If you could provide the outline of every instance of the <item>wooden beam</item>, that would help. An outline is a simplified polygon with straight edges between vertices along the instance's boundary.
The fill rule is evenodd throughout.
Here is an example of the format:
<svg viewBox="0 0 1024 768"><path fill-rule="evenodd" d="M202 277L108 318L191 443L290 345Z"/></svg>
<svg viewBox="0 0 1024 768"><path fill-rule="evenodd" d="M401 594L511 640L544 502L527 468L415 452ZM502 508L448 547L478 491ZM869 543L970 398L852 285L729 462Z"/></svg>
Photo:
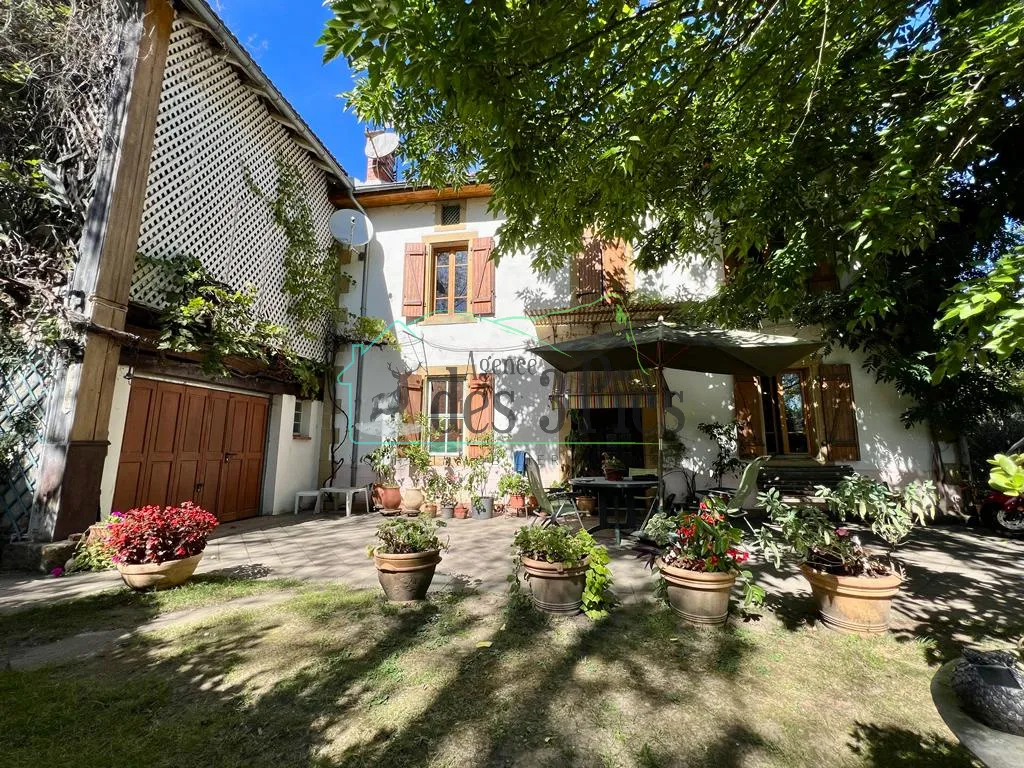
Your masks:
<svg viewBox="0 0 1024 768"><path fill-rule="evenodd" d="M131 280L133 272L169 42L175 12L170 0L140 0L135 7L136 16L127 22L124 52L119 65L118 81L109 100L101 152L97 160L96 193L89 207L70 296L79 298L69 309L81 313L85 327L83 355L56 373L48 407L40 471L29 535L36 540L51 540L84 530L99 514L99 482L106 453L109 422L121 342L115 335L124 329Z"/></svg>
<svg viewBox="0 0 1024 768"><path fill-rule="evenodd" d="M355 198L365 208L373 208L407 204L490 197L494 192L489 184L468 184L457 189L449 187L444 189L430 188L406 188L374 190L373 186L355 190ZM344 207L348 196L336 195L330 200L336 207Z"/></svg>

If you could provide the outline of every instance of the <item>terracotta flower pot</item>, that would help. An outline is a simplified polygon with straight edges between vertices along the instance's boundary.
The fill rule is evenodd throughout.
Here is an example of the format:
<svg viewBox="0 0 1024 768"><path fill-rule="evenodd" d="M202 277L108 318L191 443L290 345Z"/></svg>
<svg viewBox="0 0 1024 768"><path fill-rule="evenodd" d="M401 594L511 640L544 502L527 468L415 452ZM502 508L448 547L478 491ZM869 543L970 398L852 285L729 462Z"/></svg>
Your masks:
<svg viewBox="0 0 1024 768"><path fill-rule="evenodd" d="M585 495L575 496L576 508L582 513L590 514L596 510L597 504L597 500L595 496Z"/></svg>
<svg viewBox="0 0 1024 768"><path fill-rule="evenodd" d="M621 470L615 469L613 470L604 470L604 475L606 480L611 481L621 481L624 476L624 472Z"/></svg>
<svg viewBox="0 0 1024 768"><path fill-rule="evenodd" d="M398 510L401 506L402 499L401 490L397 485L393 486L389 485L374 484L373 489L374 502L381 508L385 510Z"/></svg>
<svg viewBox="0 0 1024 768"><path fill-rule="evenodd" d="M416 512L418 513L425 501L425 496L422 489L416 488L401 490L401 503L403 512Z"/></svg>
<svg viewBox="0 0 1024 768"><path fill-rule="evenodd" d="M468 515L468 508L464 503L460 503L455 506L453 511L455 519L466 519Z"/></svg>
<svg viewBox="0 0 1024 768"><path fill-rule="evenodd" d="M182 584L191 577L203 556L202 552L197 555L156 564L151 563L143 564L127 564L117 563L116 566L125 584L135 590L165 590Z"/></svg>
<svg viewBox="0 0 1024 768"><path fill-rule="evenodd" d="M539 504L538 499L533 495L531 494L526 497L526 505L527 509L532 510L538 508Z"/></svg>
<svg viewBox="0 0 1024 768"><path fill-rule="evenodd" d="M509 509L518 510L525 508L526 504L526 499L524 494L510 494L507 505Z"/></svg>
<svg viewBox="0 0 1024 768"><path fill-rule="evenodd" d="M830 628L849 633L866 634L884 633L888 630L892 598L898 593L903 579L897 575L878 577L854 577L828 574L812 568L805 564L800 564L801 571L810 584L814 596L817 602L819 614L824 625Z"/></svg>
<svg viewBox="0 0 1024 768"><path fill-rule="evenodd" d="M523 557L522 563L531 591L534 606L542 612L559 615L571 615L581 612L583 591L585 587L588 558L576 566L569 567L562 563L550 563Z"/></svg>
<svg viewBox="0 0 1024 768"><path fill-rule="evenodd" d="M425 599L437 565L441 560L438 549L424 552L400 554L383 554L374 552L374 562L378 572L378 579L388 599L397 602L407 602Z"/></svg>
<svg viewBox="0 0 1024 768"><path fill-rule="evenodd" d="M727 621L730 596L731 590L738 576L736 572L699 572L668 565L659 559L657 564L667 584L667 595L670 606L675 613L689 623L702 627L715 627L724 625Z"/></svg>
<svg viewBox="0 0 1024 768"><path fill-rule="evenodd" d="M437 515L438 507L437 503L429 502L425 502L422 506L420 511L422 515L429 517L434 517Z"/></svg>

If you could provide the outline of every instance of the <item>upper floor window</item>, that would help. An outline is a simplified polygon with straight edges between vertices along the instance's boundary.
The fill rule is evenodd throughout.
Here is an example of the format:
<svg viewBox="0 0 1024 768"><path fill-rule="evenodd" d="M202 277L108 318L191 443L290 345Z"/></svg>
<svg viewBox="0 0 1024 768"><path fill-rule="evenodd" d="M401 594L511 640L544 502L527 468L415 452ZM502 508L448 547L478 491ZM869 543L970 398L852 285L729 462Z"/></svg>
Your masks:
<svg viewBox="0 0 1024 768"><path fill-rule="evenodd" d="M460 314L469 312L469 256L467 244L433 249L433 265L431 308L434 314Z"/></svg>

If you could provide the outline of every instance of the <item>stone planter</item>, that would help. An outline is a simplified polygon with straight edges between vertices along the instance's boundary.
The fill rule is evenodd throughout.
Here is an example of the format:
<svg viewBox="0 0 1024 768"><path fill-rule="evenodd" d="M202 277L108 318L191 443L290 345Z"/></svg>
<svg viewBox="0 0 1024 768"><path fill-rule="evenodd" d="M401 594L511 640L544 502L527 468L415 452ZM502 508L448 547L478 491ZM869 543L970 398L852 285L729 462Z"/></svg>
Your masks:
<svg viewBox="0 0 1024 768"><path fill-rule="evenodd" d="M190 557L155 564L151 563L143 564L115 564L125 584L135 590L164 590L183 584L191 577L203 556L203 552Z"/></svg>
<svg viewBox="0 0 1024 768"><path fill-rule="evenodd" d="M738 573L702 572L694 571L667 565L659 559L657 565L667 585L667 595L670 606L675 613L689 623L701 627L717 627L725 624L728 617L730 594Z"/></svg>
<svg viewBox="0 0 1024 768"><path fill-rule="evenodd" d="M526 575L526 579L530 586L534 607L543 612L558 615L573 615L581 611L583 593L586 582L586 574L589 558L576 566L569 567L562 563L551 563L522 557L522 565Z"/></svg>
<svg viewBox="0 0 1024 768"><path fill-rule="evenodd" d="M473 502L473 507L472 511L474 519L491 519L493 516L494 501L493 497L483 496Z"/></svg>
<svg viewBox="0 0 1024 768"><path fill-rule="evenodd" d="M438 549L424 552L400 554L383 554L374 552L374 562L378 572L378 579L388 599L395 602L407 602L421 600L425 598L437 565L441 560Z"/></svg>
<svg viewBox="0 0 1024 768"><path fill-rule="evenodd" d="M441 519L452 519L454 516L454 506L440 506L439 510Z"/></svg>
<svg viewBox="0 0 1024 768"><path fill-rule="evenodd" d="M576 506L578 511L585 514L591 514L597 509L597 500L595 496L587 495L580 495L575 497Z"/></svg>
<svg viewBox="0 0 1024 768"><path fill-rule="evenodd" d="M425 496L422 489L416 488L401 490L401 497L402 511L408 513L412 512L418 513L425 501Z"/></svg>
<svg viewBox="0 0 1024 768"><path fill-rule="evenodd" d="M830 628L848 633L867 634L885 633L888 629L891 604L893 598L898 592L903 579L896 575L881 577L855 577L835 575L821 572L801 563L800 569L810 585L818 606L819 615L824 625Z"/></svg>
<svg viewBox="0 0 1024 768"><path fill-rule="evenodd" d="M396 485L388 485L374 484L373 489L373 500L377 506L385 510L396 510L400 509L402 501L401 488Z"/></svg>

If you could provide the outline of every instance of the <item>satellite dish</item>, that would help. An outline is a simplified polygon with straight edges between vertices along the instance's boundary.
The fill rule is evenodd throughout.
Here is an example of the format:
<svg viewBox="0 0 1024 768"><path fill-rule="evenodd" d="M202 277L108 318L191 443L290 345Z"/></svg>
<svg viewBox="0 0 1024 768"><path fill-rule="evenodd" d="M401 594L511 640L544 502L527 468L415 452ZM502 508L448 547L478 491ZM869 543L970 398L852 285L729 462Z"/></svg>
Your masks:
<svg viewBox="0 0 1024 768"><path fill-rule="evenodd" d="M341 244L351 247L361 246L367 244L373 236L373 229L372 224L365 214L357 210L351 209L341 209L332 214L329 220L329 227L333 237Z"/></svg>
<svg viewBox="0 0 1024 768"><path fill-rule="evenodd" d="M374 135L368 136L364 149L365 155L370 158L379 159L393 154L400 144L398 135L392 132L382 132Z"/></svg>

